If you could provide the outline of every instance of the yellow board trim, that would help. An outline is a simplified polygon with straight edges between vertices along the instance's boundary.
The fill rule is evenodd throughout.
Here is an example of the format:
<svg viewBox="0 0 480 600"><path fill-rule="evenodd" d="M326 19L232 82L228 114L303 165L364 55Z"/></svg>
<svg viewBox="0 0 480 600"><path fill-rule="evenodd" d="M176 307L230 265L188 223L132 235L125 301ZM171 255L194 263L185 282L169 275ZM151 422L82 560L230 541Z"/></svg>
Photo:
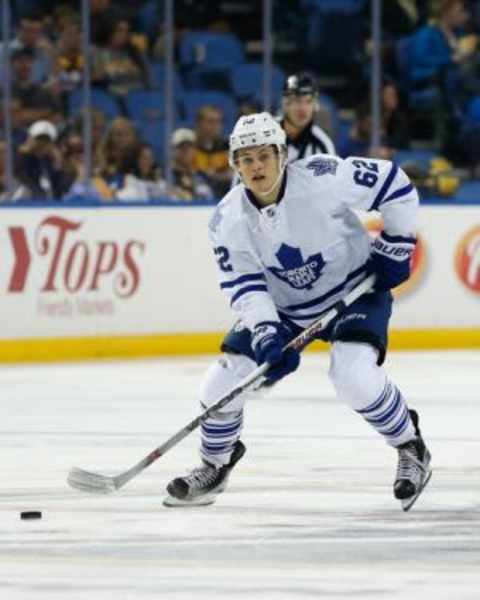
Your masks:
<svg viewBox="0 0 480 600"><path fill-rule="evenodd" d="M218 353L223 334L201 333L197 334L184 334L137 336L68 338L42 339L0 340L0 363L37 362L50 362L80 360L89 360L102 358L130 358L205 354ZM461 349L480 349L480 329L423 329L419 330L391 330L389 350ZM329 347L326 343L316 342L309 347L308 351L324 351Z"/></svg>

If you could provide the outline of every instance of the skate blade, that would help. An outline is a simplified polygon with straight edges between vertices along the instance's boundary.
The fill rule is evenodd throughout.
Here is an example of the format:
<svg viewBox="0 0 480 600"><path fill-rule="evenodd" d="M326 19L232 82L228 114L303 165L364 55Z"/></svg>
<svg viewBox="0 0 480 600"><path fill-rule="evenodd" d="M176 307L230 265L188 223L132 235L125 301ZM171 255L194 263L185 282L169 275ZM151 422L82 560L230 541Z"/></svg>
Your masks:
<svg viewBox="0 0 480 600"><path fill-rule="evenodd" d="M174 507L192 507L205 506L213 504L216 500L216 495L210 494L211 495L206 495L196 499L188 500L181 500L169 495L164 498L162 502L163 506L171 508Z"/></svg>
<svg viewBox="0 0 480 600"><path fill-rule="evenodd" d="M406 512L410 510L417 500L430 480L432 474L432 470L429 470L422 484L417 493L413 496L407 499L401 500L402 509Z"/></svg>

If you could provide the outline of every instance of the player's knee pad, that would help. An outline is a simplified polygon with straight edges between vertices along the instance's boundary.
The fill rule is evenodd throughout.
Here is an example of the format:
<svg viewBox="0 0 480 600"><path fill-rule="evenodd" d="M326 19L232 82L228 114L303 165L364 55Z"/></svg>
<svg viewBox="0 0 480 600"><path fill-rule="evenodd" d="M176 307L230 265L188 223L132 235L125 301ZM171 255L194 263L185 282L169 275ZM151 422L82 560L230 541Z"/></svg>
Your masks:
<svg viewBox="0 0 480 600"><path fill-rule="evenodd" d="M330 364L329 375L339 398L356 410L360 410L372 402L372 398L378 397L385 385L386 377L382 368L377 365L377 350L371 345L364 343L336 341L333 345Z"/></svg>
<svg viewBox="0 0 480 600"><path fill-rule="evenodd" d="M200 400L202 407L207 408L216 402L233 388L253 370L257 366L255 362L246 356L241 355L225 353L209 367L200 388ZM251 392L244 394L240 394L231 402L218 412L225 413L237 412L243 408L246 400Z"/></svg>

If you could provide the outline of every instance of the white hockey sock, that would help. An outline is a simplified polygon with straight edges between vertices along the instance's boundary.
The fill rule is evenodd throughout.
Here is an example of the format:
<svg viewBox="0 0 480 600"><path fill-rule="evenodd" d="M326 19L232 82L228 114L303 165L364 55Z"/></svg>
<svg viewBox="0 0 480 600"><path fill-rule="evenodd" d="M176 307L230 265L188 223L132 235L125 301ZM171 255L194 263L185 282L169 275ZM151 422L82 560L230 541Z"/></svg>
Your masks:
<svg viewBox="0 0 480 600"><path fill-rule="evenodd" d="M200 456L206 461L218 467L229 463L231 454L236 441L240 438L243 422L243 406L249 395L256 392L247 392L238 396L225 407L201 423L201 438ZM256 367L256 363L244 355L225 354L221 358L211 365L204 377L200 392L200 400L203 411L216 402L232 389Z"/></svg>
<svg viewBox="0 0 480 600"><path fill-rule="evenodd" d="M211 418L201 423L201 448L200 452L203 459L212 464L220 466L229 462L230 458L235 442L239 439L243 423L243 411L233 413L229 413Z"/></svg>
<svg viewBox="0 0 480 600"><path fill-rule="evenodd" d="M377 356L377 351L368 344L352 342L335 342L332 350L330 372L330 376L340 399L348 404L358 413L365 418L368 423L385 438L389 445L398 446L415 437L415 430L409 414L407 405L400 391L393 383L388 381L383 369L376 364Z"/></svg>
<svg viewBox="0 0 480 600"><path fill-rule="evenodd" d="M392 383L387 381L381 394L375 401L365 408L357 411L373 427L384 437L389 444L396 447L415 437L415 432L406 403L399 389Z"/></svg>

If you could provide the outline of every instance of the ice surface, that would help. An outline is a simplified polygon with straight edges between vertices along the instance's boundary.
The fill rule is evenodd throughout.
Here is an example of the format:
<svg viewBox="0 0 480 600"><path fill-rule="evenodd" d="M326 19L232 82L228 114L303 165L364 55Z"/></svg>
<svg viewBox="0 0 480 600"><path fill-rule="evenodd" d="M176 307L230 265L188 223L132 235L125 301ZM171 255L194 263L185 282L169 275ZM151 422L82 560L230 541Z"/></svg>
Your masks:
<svg viewBox="0 0 480 600"><path fill-rule="evenodd" d="M390 353L387 367L390 374L420 414L422 429L433 455L434 477L410 513L403 513L390 492L397 456L356 414L336 401L327 376L327 354L306 355L301 370L265 397L248 404L243 438L248 452L232 475L229 489L213 506L193 509L166 509L161 504L163 489L170 478L197 464L196 431L113 496L88 496L67 487L66 477L72 465L113 475L127 469L196 416L196 390L209 358L37 366L0 367L1 402L0 467L0 598L7 600L73 600L222 599L283 600L326 599L479 600L480 594L480 353L470 352L437 353ZM20 521L22 510L42 510L42 521Z"/></svg>

